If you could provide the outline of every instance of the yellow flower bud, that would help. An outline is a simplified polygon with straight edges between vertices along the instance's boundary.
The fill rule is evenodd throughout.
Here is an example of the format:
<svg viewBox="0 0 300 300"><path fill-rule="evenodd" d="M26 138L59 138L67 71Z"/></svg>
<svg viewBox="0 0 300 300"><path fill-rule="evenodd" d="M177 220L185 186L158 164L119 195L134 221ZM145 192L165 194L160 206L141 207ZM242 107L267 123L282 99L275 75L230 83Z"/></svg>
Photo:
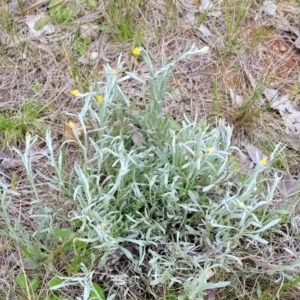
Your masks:
<svg viewBox="0 0 300 300"><path fill-rule="evenodd" d="M237 205L239 208L243 208L245 206L243 202L239 201L238 200Z"/></svg>
<svg viewBox="0 0 300 300"><path fill-rule="evenodd" d="M102 223L98 225L99 228L103 230L103 228L104 230L106 225L103 223Z"/></svg>
<svg viewBox="0 0 300 300"><path fill-rule="evenodd" d="M97 95L96 98L99 103L103 101L103 99L102 95Z"/></svg>
<svg viewBox="0 0 300 300"><path fill-rule="evenodd" d="M260 161L260 165L261 165L263 166L267 164L268 160L268 158L267 157L263 157Z"/></svg>
<svg viewBox="0 0 300 300"><path fill-rule="evenodd" d="M68 125L72 128L76 127L75 126L74 122L73 122L69 120L68 123Z"/></svg>
<svg viewBox="0 0 300 300"><path fill-rule="evenodd" d="M78 95L79 97L79 93L80 94L78 90L73 90L72 89L71 94L77 97Z"/></svg>
<svg viewBox="0 0 300 300"><path fill-rule="evenodd" d="M205 152L210 154L214 149L210 147L207 147L205 150Z"/></svg>
<svg viewBox="0 0 300 300"><path fill-rule="evenodd" d="M139 56L140 54L140 49L136 47L136 49L135 47L132 51L132 54L135 56Z"/></svg>

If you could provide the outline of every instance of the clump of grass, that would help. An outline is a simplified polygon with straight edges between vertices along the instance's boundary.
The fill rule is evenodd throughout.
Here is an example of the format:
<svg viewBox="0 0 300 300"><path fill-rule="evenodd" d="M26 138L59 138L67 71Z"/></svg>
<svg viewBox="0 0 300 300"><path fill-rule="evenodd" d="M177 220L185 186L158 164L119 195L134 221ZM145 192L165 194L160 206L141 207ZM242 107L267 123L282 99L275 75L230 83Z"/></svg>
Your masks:
<svg viewBox="0 0 300 300"><path fill-rule="evenodd" d="M109 32L115 41L124 42L131 40L139 40L135 42L140 45L141 33L142 27L138 20L137 16L146 9L147 1L143 0L135 0L117 1L109 0L107 6L106 19L109 25Z"/></svg>
<svg viewBox="0 0 300 300"><path fill-rule="evenodd" d="M239 1L226 1L224 8L225 16L225 20L226 32L225 30L226 47L221 51L223 57L238 53L241 51L244 51L244 49L240 47L241 43L241 36L242 32L235 29L240 27L249 17L249 12L252 1L247 1L241 0Z"/></svg>
<svg viewBox="0 0 300 300"><path fill-rule="evenodd" d="M39 120L44 110L44 108L41 104L37 102L28 101L20 107L19 111L14 112L10 111L0 113L0 133L2 133L4 137L4 145L7 145L14 141L14 142L24 138L26 131L40 131L42 124Z"/></svg>
<svg viewBox="0 0 300 300"><path fill-rule="evenodd" d="M50 0L49 7L49 14L51 18L51 21L54 21L59 24L65 24L71 22L74 17L79 13L80 6L79 2L76 1L72 3L67 1L66 3L62 3L61 1L57 0ZM49 17L46 22L48 21L49 23L50 19Z"/></svg>
<svg viewBox="0 0 300 300"><path fill-rule="evenodd" d="M132 299L151 299L167 296L171 299L190 300L203 298L211 290L221 289L232 284L231 273L254 278L259 274L268 274L270 270L259 269L255 262L269 263L269 257L264 255L266 245L272 238L273 244L281 220L280 213L270 211L269 206L274 197L279 177L267 178L264 172L268 169L278 148L269 157L262 160L242 181L237 179L238 171L231 163L231 157L239 150L231 144L232 128L220 120L213 126L185 118L180 126L162 113L167 85L177 62L191 55L206 54L207 48L199 50L192 47L172 62L163 66L160 70L155 70L148 54L143 48L135 55L141 55L149 71L144 80L132 73L126 74L141 84L144 95L144 110L137 111L135 101L127 97L117 83L118 74L122 69L121 56L116 67L104 66L106 81L95 83L91 91L86 93L72 92L80 99L84 99L84 105L77 118L82 127L80 136L76 127L74 131L74 141L78 146L78 160L71 169L64 157L64 149L70 141L65 141L58 153L54 153L51 133L47 132L46 141L49 151L48 164L51 171L45 174L33 170L29 151L39 138L27 136L25 153L15 149L23 160L30 187L27 191L12 191L2 183L1 206L3 215L1 228L19 247L24 260L33 262L37 272L48 271L43 286L41 280L33 293L42 299L47 294L60 297L71 287L77 287L77 296L83 299L121 299L130 291ZM38 222L33 235L11 219L7 209L15 196L21 197L23 193L32 194L32 218ZM38 184L42 179L53 194L58 194L63 200L60 205L44 199ZM30 297L33 291L28 287L35 277L23 268L24 277L23 291ZM286 266L281 266L271 274L285 274L290 268ZM94 124L92 129L86 124Z"/></svg>

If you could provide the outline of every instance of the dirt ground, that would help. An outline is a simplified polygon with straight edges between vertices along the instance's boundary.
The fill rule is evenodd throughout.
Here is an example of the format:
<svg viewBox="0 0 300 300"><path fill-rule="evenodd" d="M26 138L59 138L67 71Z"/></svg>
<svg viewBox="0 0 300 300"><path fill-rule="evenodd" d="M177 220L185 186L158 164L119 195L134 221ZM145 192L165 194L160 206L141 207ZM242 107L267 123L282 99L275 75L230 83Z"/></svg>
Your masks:
<svg viewBox="0 0 300 300"><path fill-rule="evenodd" d="M188 47L193 45L199 49L209 45L210 49L207 54L187 58L179 63L168 86L164 111L177 122L182 122L182 111L192 119L197 117L199 121L215 123L216 118L223 118L234 127L234 144L242 148L249 159L255 150L268 155L279 142L288 146L275 167L288 176L287 183L293 185L292 192L298 187L300 136L300 5L297 1L277 1L275 6L265 6L261 0L229 0L209 1L185 0L171 1L155 0L75 1L41 0L9 1L1 0L0 6L0 173L2 182L17 190L25 187L24 169L10 149L14 147L24 149L27 134L40 136L37 153L45 148L45 131L50 128L57 146L64 141L68 119L80 111L84 102L75 100L70 90L88 91L93 82L104 80L103 64L108 64L115 67L120 54L124 63L124 71L119 74L118 82L124 91L137 99L142 92L137 84L126 76L126 71L135 73L142 77L148 72L144 62L132 54L132 48L141 47L147 50L157 69L165 62L172 61ZM36 226L28 217L30 207L26 199L16 197L9 211L27 227ZM7 259L11 254L11 244L3 236L0 252L1 272L7 273ZM40 29L35 28L37 20L42 18L47 24ZM65 22L63 13L65 8L72 9ZM61 201L54 195L52 201Z"/></svg>

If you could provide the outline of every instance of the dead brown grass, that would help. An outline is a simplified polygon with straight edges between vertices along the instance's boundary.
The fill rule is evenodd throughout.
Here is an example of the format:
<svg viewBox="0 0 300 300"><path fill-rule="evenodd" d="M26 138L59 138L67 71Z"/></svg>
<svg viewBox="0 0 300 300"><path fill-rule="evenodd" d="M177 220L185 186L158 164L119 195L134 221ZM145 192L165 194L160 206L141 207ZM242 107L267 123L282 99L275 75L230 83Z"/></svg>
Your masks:
<svg viewBox="0 0 300 300"><path fill-rule="evenodd" d="M259 102L259 96L252 104L251 97L255 90L242 66L246 65L255 82L261 81L283 93L290 93L299 85L300 63L300 50L292 46L295 39L294 34L280 26L280 19L268 17L259 13L257 1L219 1L218 16L200 14L198 9L201 1L179 1L174 4L170 1L148 0L143 10L135 6L137 28L142 29L141 45L147 49L158 68L161 64L162 52L168 61L180 54L186 46L194 44L198 49L207 44L199 38L199 25L205 25L215 36L209 55L190 58L180 63L169 85L170 92L166 99L165 112L179 123L182 119L182 111L192 118L197 115L200 120L207 120L222 116L236 127L236 143L246 140L253 143L258 140L261 133L274 142L281 141L284 134L284 126L277 114ZM94 79L99 80L103 77L102 68L103 63L115 64L121 52L126 70L135 72L141 76L145 74L145 65L140 61L135 60L129 53L137 40L131 40L122 43L113 39L111 35L103 30L87 48L87 52L99 52L98 60L89 65L83 65L78 62L79 56L72 48L80 24L75 22L69 27L58 26L58 32L49 37L29 38L23 16L18 14L8 15L2 11L4 17L0 20L0 108L16 112L22 104L26 103L29 99L40 102L48 111L41 117L45 126L32 134L43 134L46 127L51 128L58 143L63 141L64 124L67 120L67 113L79 112L82 102L75 102L70 93L71 89L86 90ZM8 270L12 268L7 264L6 259L14 250L6 238L0 236L0 275L5 274L1 281L0 286L9 282ZM28 220L29 198L15 200L10 213L24 225L33 228L37 225ZM278 5L279 13L294 26L300 26L298 15L299 4L282 1ZM238 109L234 107L228 93L229 88L242 97L249 106L245 105ZM107 20L105 2L100 0L96 12L100 18L93 23L98 24ZM139 87L129 80L120 83L126 92L134 93L139 97ZM45 190L44 195L45 202L51 197L51 201L63 201L56 195L48 195ZM19 175L16 188L25 188L26 184ZM298 152L287 165L299 163ZM25 8L34 5L36 1L25 1ZM37 14L44 8L38 7L29 13ZM236 15L243 5L244 16ZM37 84L41 85L37 91L32 88ZM286 299L296 299L287 294ZM294 98L300 101L296 92ZM0 144L4 140L0 134ZM225 17L232 16L231 20Z"/></svg>

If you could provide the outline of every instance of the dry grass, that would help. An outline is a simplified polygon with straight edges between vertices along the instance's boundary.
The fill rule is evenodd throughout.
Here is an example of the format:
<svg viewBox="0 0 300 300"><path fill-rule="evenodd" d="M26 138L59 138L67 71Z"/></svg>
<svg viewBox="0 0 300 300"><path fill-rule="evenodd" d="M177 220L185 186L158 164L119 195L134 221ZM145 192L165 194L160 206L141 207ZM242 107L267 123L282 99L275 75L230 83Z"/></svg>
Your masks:
<svg viewBox="0 0 300 300"><path fill-rule="evenodd" d="M205 25L214 35L215 39L209 42L211 50L209 55L189 58L179 64L168 87L169 91L165 106L165 112L177 122L182 120L180 111L193 118L197 115L200 121L214 122L215 118L223 117L236 128L235 144L239 145L244 141L255 144L270 153L277 142L286 142L284 135L285 129L281 117L265 103L260 103L262 91L266 86L274 88L284 94L290 94L293 101L299 106L300 50L293 46L295 36L290 32L285 32L279 18L267 16L260 12L260 1L246 0L214 1L219 16L210 15L210 12L199 13L200 1L126 0L128 1L94 1L98 4L91 8L83 4L86 13L96 13L95 21L86 24L96 24L100 30L85 49L85 53L97 52L99 56L90 65L83 65L78 61L80 56L73 46L80 38L79 30L81 25L77 17L66 25L56 24L56 34L34 38L28 37L28 29L20 12L8 14L4 9L6 4L2 0L0 11L0 114L14 118L19 114L22 120L22 106L30 101L39 103L41 112L34 121L26 123L26 127L22 128L16 127L0 131L0 145L2 149L7 149L14 144L23 149L26 131L34 135L44 136L46 128L51 128L57 144L63 143L65 123L69 120L67 115L78 112L82 106L82 102L76 102L70 92L73 88L84 92L95 79L100 80L103 76L103 63L110 63L113 67L122 51L126 71L134 72L142 76L146 71L145 64L132 56L130 52L136 46L144 46L158 68L163 57L169 62L191 44L201 48L207 44L199 36L199 25ZM7 259L16 251L6 237L0 237L0 272L1 278L0 287L11 284L10 272L14 269ZM29 216L31 194L27 199L14 199L9 213L24 226L34 229L39 225L31 222ZM243 288L240 299L270 299L276 296L277 289L266 279L267 285L260 297L248 290L256 283L241 280L238 273L231 275ZM298 1L281 1L278 5L279 16L283 16L294 26L300 27L299 17L296 13L300 10ZM279 166L283 172L298 174L299 153L288 149L284 154L284 158ZM17 189L25 189L27 184L20 168L16 170L6 170L10 178L13 172L17 173ZM141 93L131 80L124 80L121 84L124 89L139 98ZM266 255L274 255L274 261L287 263L281 249L266 249ZM229 95L229 88L245 99L241 107L234 107ZM58 204L64 200L58 195L50 195L42 189L43 184L41 179L41 188L42 198ZM298 293L298 285L283 292L280 299L294 299ZM130 29L122 29L124 24L118 24L113 15L117 11L121 11ZM123 290L119 286L124 299L137 299L134 290ZM219 299L225 299L234 293L230 289L216 294ZM43 6L38 6L28 14L37 14L44 10ZM25 1L23 11L34 5L36 1ZM298 240L292 241L284 240L288 248L294 247ZM258 85L254 87L244 67L245 66ZM112 272L108 276L112 282L119 280ZM72 162L71 148L66 150L66 155ZM46 168L42 162L36 168ZM123 272L130 274L130 269ZM121 82L125 73L120 76ZM41 140L41 148L45 145ZM133 280L132 289L136 285ZM296 254L300 249L294 249Z"/></svg>

